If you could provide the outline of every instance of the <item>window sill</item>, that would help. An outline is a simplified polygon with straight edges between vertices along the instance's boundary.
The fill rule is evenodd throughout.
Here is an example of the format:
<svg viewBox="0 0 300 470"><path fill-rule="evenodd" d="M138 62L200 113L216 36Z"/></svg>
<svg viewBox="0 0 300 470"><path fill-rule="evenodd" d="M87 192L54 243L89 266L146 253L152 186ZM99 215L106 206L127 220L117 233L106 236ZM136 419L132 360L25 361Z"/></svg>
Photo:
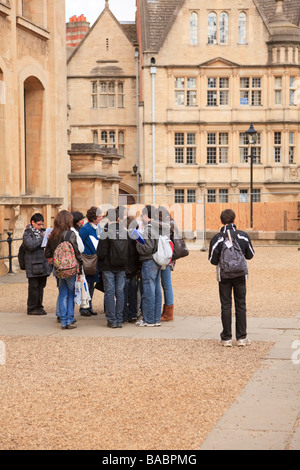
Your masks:
<svg viewBox="0 0 300 470"><path fill-rule="evenodd" d="M6 17L10 15L11 11L11 6L10 8L9 4L4 3L0 0L0 16L4 16Z"/></svg>
<svg viewBox="0 0 300 470"><path fill-rule="evenodd" d="M16 21L17 27L19 27L37 36L42 39L47 40L51 39L50 38L50 32L47 30L33 23L29 20L23 17L17 16Z"/></svg>

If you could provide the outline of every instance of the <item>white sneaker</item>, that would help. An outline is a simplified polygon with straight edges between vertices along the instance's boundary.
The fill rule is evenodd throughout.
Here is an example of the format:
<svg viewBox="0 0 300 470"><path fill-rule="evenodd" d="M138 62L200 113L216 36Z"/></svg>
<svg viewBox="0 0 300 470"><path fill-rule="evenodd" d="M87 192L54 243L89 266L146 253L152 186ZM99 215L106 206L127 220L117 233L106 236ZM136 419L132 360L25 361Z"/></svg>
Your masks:
<svg viewBox="0 0 300 470"><path fill-rule="evenodd" d="M136 323L135 325L139 327L153 327L156 325L147 323L143 320L141 320L137 322Z"/></svg>
<svg viewBox="0 0 300 470"><path fill-rule="evenodd" d="M220 344L225 347L232 347L232 340L220 340Z"/></svg>
<svg viewBox="0 0 300 470"><path fill-rule="evenodd" d="M241 347L248 346L246 345L251 345L251 340L250 340L247 338L243 339L241 339L237 341L237 345Z"/></svg>
<svg viewBox="0 0 300 470"><path fill-rule="evenodd" d="M160 327L161 326L161 322L157 322L153 325L156 327Z"/></svg>

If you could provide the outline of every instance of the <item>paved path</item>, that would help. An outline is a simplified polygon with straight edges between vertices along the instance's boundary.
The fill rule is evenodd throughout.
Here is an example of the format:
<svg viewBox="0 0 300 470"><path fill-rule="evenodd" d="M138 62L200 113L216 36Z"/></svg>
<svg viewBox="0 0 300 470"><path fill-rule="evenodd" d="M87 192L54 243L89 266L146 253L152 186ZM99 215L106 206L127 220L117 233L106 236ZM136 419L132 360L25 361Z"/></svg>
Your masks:
<svg viewBox="0 0 300 470"><path fill-rule="evenodd" d="M200 450L300 450L300 313L294 318L287 319L273 318L248 318L248 336L254 341L271 341L275 344L263 360L262 367L258 370L239 396L217 424L202 446ZM78 317L78 329L72 331L72 337L102 337L149 338L209 340L219 338L220 328L220 317L176 317L174 322L166 324L159 328L138 328L134 325L126 324L122 329L114 330L107 328L104 315L88 318ZM29 316L23 313L0 313L0 336L51 336L56 337L70 335L70 331L61 330L56 323L54 314L41 317ZM12 282L7 276L3 276L0 283ZM13 277L14 282L24 282L22 277Z"/></svg>

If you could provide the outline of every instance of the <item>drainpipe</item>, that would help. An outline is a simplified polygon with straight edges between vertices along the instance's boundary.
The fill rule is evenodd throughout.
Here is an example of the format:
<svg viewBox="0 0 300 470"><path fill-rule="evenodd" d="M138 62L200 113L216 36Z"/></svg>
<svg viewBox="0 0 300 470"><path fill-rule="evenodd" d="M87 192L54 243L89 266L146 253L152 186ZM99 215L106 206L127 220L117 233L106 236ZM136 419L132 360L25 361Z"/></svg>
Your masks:
<svg viewBox="0 0 300 470"><path fill-rule="evenodd" d="M136 68L136 114L137 136L137 204L139 204L140 200L140 164L139 159L140 161L139 148L139 53L138 49L135 50Z"/></svg>
<svg viewBox="0 0 300 470"><path fill-rule="evenodd" d="M155 204L155 184L156 180L155 173L155 143L156 145L155 138L155 130L156 132L155 123L155 77L157 70L158 69L154 66L155 64L155 59L153 58L152 57L151 62L150 73L152 77L152 168L153 180L152 184L153 188L153 204Z"/></svg>

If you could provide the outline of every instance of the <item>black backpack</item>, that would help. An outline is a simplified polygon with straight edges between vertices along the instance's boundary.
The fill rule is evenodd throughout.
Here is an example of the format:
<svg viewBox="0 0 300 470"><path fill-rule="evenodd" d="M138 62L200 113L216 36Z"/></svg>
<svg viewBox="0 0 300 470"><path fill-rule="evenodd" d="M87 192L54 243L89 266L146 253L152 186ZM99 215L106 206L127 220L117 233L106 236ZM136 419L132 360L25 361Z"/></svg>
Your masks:
<svg viewBox="0 0 300 470"><path fill-rule="evenodd" d="M18 255L18 259L19 265L21 270L25 270L26 269L25 264L25 251L26 251L24 246L23 243L22 243L19 248Z"/></svg>
<svg viewBox="0 0 300 470"><path fill-rule="evenodd" d="M109 251L109 263L112 267L125 268L127 264L128 256L128 239L122 239L118 238L116 239L110 240Z"/></svg>
<svg viewBox="0 0 300 470"><path fill-rule="evenodd" d="M232 235L228 229L225 234L225 238L223 243L219 260L219 265L221 278L226 279L230 279L234 278L248 275L248 269L247 262L242 251L240 246L237 240L237 234Z"/></svg>

